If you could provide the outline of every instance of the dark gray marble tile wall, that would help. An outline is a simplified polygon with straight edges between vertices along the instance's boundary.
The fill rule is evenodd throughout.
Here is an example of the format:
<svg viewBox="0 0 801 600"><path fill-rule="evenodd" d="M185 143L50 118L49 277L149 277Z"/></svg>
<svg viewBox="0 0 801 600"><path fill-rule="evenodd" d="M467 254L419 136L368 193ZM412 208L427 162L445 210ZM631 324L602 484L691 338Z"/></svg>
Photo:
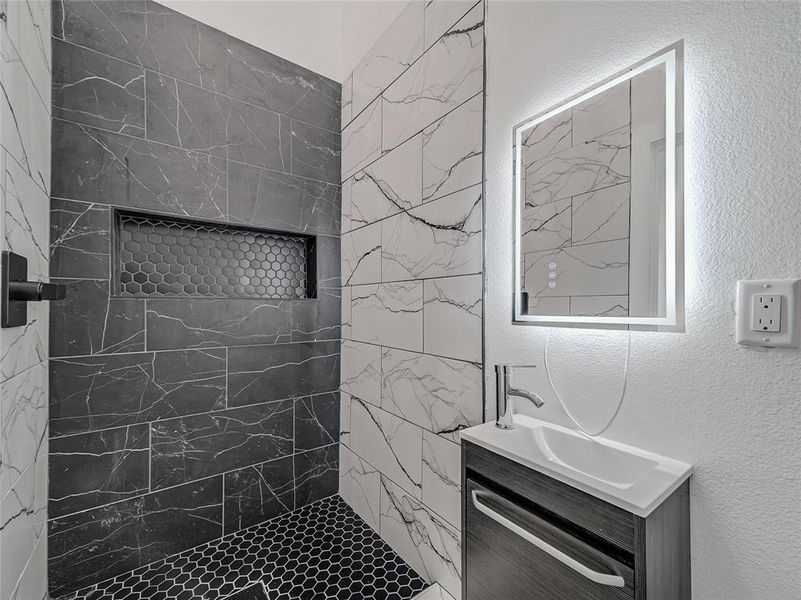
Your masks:
<svg viewBox="0 0 801 600"><path fill-rule="evenodd" d="M51 216L51 277L70 285L68 299L50 307L50 592L54 597L249 526L337 492L338 481L340 289L340 84L147 0L61 0L53 3L53 156ZM115 207L317 235L316 299L288 300L114 297L112 281L112 214Z"/></svg>

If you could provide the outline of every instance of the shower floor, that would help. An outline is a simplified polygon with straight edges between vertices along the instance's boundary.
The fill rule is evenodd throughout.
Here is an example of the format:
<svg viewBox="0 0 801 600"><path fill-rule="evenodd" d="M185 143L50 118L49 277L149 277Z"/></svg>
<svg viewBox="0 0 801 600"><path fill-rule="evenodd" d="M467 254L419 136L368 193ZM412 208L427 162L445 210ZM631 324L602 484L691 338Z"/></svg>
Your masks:
<svg viewBox="0 0 801 600"><path fill-rule="evenodd" d="M61 600L221 600L253 585L263 583L269 600L374 599L385 600L409 600L424 589L427 584L338 496L333 496L267 522L238 532L65 596Z"/></svg>

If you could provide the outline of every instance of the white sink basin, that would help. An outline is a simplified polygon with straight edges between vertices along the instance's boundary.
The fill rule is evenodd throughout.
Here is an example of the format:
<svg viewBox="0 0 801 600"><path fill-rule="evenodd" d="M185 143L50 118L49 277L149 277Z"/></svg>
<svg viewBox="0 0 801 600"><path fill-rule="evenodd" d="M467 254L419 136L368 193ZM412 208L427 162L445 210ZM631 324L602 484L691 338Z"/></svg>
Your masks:
<svg viewBox="0 0 801 600"><path fill-rule="evenodd" d="M515 429L502 431L491 422L461 431L462 438L554 478L644 518L687 479L692 471L691 465L601 437L592 438L576 431L523 415L514 415Z"/></svg>

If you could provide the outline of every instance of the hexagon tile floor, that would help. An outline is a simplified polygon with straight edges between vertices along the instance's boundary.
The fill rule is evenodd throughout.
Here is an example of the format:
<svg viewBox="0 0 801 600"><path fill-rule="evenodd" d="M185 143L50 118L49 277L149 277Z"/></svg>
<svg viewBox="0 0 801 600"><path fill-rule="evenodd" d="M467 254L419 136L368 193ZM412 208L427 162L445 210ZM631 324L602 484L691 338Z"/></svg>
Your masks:
<svg viewBox="0 0 801 600"><path fill-rule="evenodd" d="M244 530L63 597L62 600L222 600L254 584L263 582L269 600L301 600L346 599L409 600L425 588L427 584L338 496L333 496L262 524Z"/></svg>

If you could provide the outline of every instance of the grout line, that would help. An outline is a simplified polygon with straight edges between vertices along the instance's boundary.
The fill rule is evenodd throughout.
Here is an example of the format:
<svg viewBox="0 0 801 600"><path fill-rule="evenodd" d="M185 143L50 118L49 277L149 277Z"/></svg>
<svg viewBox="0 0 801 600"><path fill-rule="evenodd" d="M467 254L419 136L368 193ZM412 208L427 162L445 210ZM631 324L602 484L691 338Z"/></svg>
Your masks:
<svg viewBox="0 0 801 600"><path fill-rule="evenodd" d="M481 89L479 90L466 100L447 112L439 116L432 121L413 133L385 152L381 149L380 155L375 159L355 169L351 172L339 183L343 183L368 168L381 159L402 145L423 132L423 130L429 127L438 121L448 116L475 98L480 94L484 93L483 84ZM383 129L381 143L383 146Z"/></svg>
<svg viewBox="0 0 801 600"><path fill-rule="evenodd" d="M48 522L52 522L76 515L134 500L141 498L147 495L153 495L177 489L182 487L209 481L233 473L254 467L265 465L290 458L294 458L297 454L291 454L256 463L243 465L237 468L183 482L178 484L157 489L153 491L108 503L90 507L85 509L51 518L48 518ZM302 454L338 445L338 442L329 444L298 453Z"/></svg>
<svg viewBox="0 0 801 600"><path fill-rule="evenodd" d="M187 352L187 351L204 352L217 350L247 348L266 347L264 348L286 345L301 345L306 344L321 345L338 343L342 338L331 338L333 339L321 340L295 341L255 344L203 346L199 347L180 348L160 349L111 353L76 355L49 356L48 360L68 361L73 360L91 358L107 358L119 356L134 355L143 355L154 353ZM183 300L180 298L172 298L169 300Z"/></svg>
<svg viewBox="0 0 801 600"><path fill-rule="evenodd" d="M350 342L378 347L384 349L395 350L424 356L428 356L447 360L480 366L481 362L460 358L455 358L444 355L437 354L420 350L410 350L406 348L402 348L379 343L363 341L355 339L343 339L342 342Z"/></svg>
<svg viewBox="0 0 801 600"><path fill-rule="evenodd" d="M209 415L218 415L228 411L257 407L270 404L293 401L297 398L314 398L339 393L339 389L329 391L313 393L305 396L291 397L237 406L226 408L169 417L168 418L123 424L105 428L93 429L52 436L48 438L51 441L92 434L113 431L129 427L149 425L187 418Z"/></svg>
<svg viewBox="0 0 801 600"><path fill-rule="evenodd" d="M139 63L135 63L83 45L70 40L59 38L55 36L50 36L51 38L63 43L118 61L142 70L143 72L150 71L162 77L167 77L217 96L223 96L231 100L251 107L281 115L283 115L305 124L331 133L340 134L340 131L336 131L322 126L299 119L273 109L246 101L230 95L230 90L227 85L226 80L226 93L204 87L196 83ZM324 76L298 64L291 61L286 61L322 77ZM258 48L259 51L270 54L268 51ZM230 54L226 49L226 56Z"/></svg>
<svg viewBox="0 0 801 600"><path fill-rule="evenodd" d="M265 166L219 156L200 150L186 148L156 140L149 139L85 124L60 117L53 117L51 121L65 123L82 128L89 129L128 139L143 141L149 144L153 144L187 153L199 154L203 156L219 161L227 161L235 164L247 166L258 169L295 177L300 179L333 186L341 186L341 182L337 180L333 181L322 180L309 177L302 175L294 174L290 171L283 171ZM65 198L57 196L54 197L70 200L70 198ZM96 204L106 205L95 201Z"/></svg>
<svg viewBox="0 0 801 600"><path fill-rule="evenodd" d="M419 61L443 38L482 1L478 0L441 34L437 39L433 40L430 45L426 46L425 41L425 8L423 12L423 20L422 35L423 49L418 57L411 63L396 77L385 86L379 93L372 97L365 107L361 109L358 113L353 114L353 109L351 108L351 118L346 124L342 126L343 130L357 118L374 102L376 98L380 97L399 79L415 65ZM362 62L373 50L375 43L348 76L352 77L356 69L361 66ZM482 29L486 29L484 26L486 15L482 15ZM381 35L388 33L392 25L391 24ZM353 101L351 96L351 107L353 107Z"/></svg>

